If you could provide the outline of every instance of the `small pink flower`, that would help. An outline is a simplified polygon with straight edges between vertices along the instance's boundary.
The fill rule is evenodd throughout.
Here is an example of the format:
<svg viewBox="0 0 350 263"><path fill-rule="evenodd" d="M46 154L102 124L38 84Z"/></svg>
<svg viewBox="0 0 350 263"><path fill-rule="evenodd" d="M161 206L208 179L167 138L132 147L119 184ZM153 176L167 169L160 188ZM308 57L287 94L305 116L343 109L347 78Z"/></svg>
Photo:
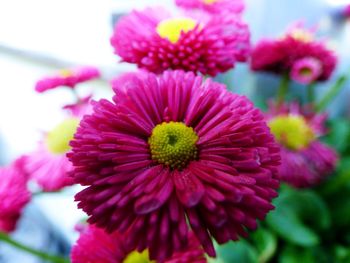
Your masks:
<svg viewBox="0 0 350 263"><path fill-rule="evenodd" d="M343 11L343 14L346 18L350 18L350 4L346 5L346 6Z"/></svg>
<svg viewBox="0 0 350 263"><path fill-rule="evenodd" d="M133 262L138 263L136 262L152 263L148 255L148 251L141 251L141 252L130 250L127 245L125 236L121 235L116 232L109 234L103 230L89 224L80 234L80 236L77 242L72 249L71 256L72 263L117 263L126 262L130 263ZM194 263L203 263L207 262L204 256L204 252L199 243L191 232L189 235L189 242L186 249L173 255L171 258L166 259L163 263L179 263L183 262Z"/></svg>
<svg viewBox="0 0 350 263"><path fill-rule="evenodd" d="M166 10L159 8L150 8L143 11L134 11L130 14L121 18L115 27L114 33L111 39L111 43L115 50L115 53L121 57L124 62L137 64L138 67L156 73L160 73L168 69L180 69L214 76L221 72L224 72L234 67L237 62L246 61L250 51L250 43L249 45L250 34L247 25L238 18L230 15L220 14L213 16L203 13L199 19L192 17L185 16L176 17L170 14Z"/></svg>
<svg viewBox="0 0 350 263"><path fill-rule="evenodd" d="M231 14L240 14L244 9L244 1L242 0L176 0L176 4L181 7L188 9L200 9L206 11L210 13L217 14L227 12Z"/></svg>
<svg viewBox="0 0 350 263"><path fill-rule="evenodd" d="M307 57L299 60L296 60L293 65L290 73L291 79L302 84L309 84L317 80L321 74L322 72L322 66L319 60L315 59L311 57Z"/></svg>
<svg viewBox="0 0 350 263"><path fill-rule="evenodd" d="M72 151L67 154L74 166L73 177L75 182L87 187L75 196L79 206L90 216L88 222L112 232L116 230L123 234L132 248L141 251L148 248L151 259L163 260L186 248L188 243L188 232L192 230L208 255L215 256L212 238L221 244L247 236L245 229L255 229L257 225L256 219L263 219L272 208L271 201L277 194L276 190L279 185L277 173L280 162L279 149L272 136L261 112L246 98L227 91L224 85L214 82L210 79L203 81L202 77L180 71L168 71L158 77L150 72L139 75L128 74L120 81L115 81L113 101L101 100L95 103L93 113L84 117L71 143Z"/></svg>
<svg viewBox="0 0 350 263"><path fill-rule="evenodd" d="M12 232L16 227L17 222L21 215L23 209L29 202L31 198L31 194L27 187L28 175L24 172L23 165L24 159L27 157L21 157L11 165L8 167L4 167L0 168L0 231L7 232Z"/></svg>
<svg viewBox="0 0 350 263"><path fill-rule="evenodd" d="M37 82L35 88L36 91L41 93L46 91L52 89L62 86L65 86L70 88L74 88L77 84L100 77L100 73L98 69L94 67L80 67L82 68L70 69L66 69L62 70L59 74L53 76L49 76L42 79Z"/></svg>

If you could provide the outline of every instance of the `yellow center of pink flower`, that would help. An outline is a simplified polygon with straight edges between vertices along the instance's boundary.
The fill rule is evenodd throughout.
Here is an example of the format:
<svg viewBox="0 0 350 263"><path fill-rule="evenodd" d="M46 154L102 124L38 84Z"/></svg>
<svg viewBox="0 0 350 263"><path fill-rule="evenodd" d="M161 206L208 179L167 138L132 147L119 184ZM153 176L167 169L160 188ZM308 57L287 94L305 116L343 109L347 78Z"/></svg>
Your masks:
<svg viewBox="0 0 350 263"><path fill-rule="evenodd" d="M304 117L296 115L290 114L288 115L284 115L278 116L270 120L268 124L277 141L286 147L292 150L299 150L304 148L308 146L315 138L315 134L311 127L307 123Z"/></svg>
<svg viewBox="0 0 350 263"><path fill-rule="evenodd" d="M209 5L217 2L219 0L202 0L203 3Z"/></svg>
<svg viewBox="0 0 350 263"><path fill-rule="evenodd" d="M54 154L63 154L69 151L70 149L69 143L73 138L75 132L78 126L79 122L80 121L76 118L70 118L65 120L48 133L46 139L46 144L49 151Z"/></svg>
<svg viewBox="0 0 350 263"><path fill-rule="evenodd" d="M189 18L170 18L172 19L167 19L160 22L157 26L156 30L160 37L165 38L163 39L168 39L170 42L175 43L180 39L181 33L182 32L186 33L196 27L197 23L198 22L193 19Z"/></svg>
<svg viewBox="0 0 350 263"><path fill-rule="evenodd" d="M71 70L67 69L63 69L59 71L59 74L63 77L69 77L73 75L73 72Z"/></svg>
<svg viewBox="0 0 350 263"><path fill-rule="evenodd" d="M168 123L164 122L158 125L153 129L152 134L149 138L148 141L151 151L152 159L173 169L181 169L187 166L189 162L197 158L197 149L196 142L198 141L198 137L193 128L187 127L184 123L180 122L170 122Z"/></svg>
<svg viewBox="0 0 350 263"><path fill-rule="evenodd" d="M312 42L314 39L314 37L312 33L304 29L298 28L294 29L293 29L291 33L289 35L295 39L305 43Z"/></svg>
<svg viewBox="0 0 350 263"><path fill-rule="evenodd" d="M134 251L127 255L127 256L123 261L122 263L155 263L155 261L153 261L149 260L149 255L148 250L144 250L143 252Z"/></svg>

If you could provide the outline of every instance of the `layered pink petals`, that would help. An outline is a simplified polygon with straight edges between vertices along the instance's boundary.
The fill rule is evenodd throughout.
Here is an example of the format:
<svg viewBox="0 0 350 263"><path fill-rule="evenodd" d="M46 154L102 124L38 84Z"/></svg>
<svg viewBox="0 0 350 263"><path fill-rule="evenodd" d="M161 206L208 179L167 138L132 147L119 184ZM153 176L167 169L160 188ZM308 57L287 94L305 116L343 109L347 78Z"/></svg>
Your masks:
<svg viewBox="0 0 350 263"><path fill-rule="evenodd" d="M244 9L244 1L242 0L218 0L214 1L196 0L176 0L176 4L181 7L188 9L200 9L209 12L209 13L218 14L222 13L227 12L231 14L240 14Z"/></svg>
<svg viewBox="0 0 350 263"><path fill-rule="evenodd" d="M83 67L70 70L65 70L60 74L55 75L46 77L40 80L36 83L35 90L40 93L44 92L48 90L63 86L74 88L78 84L90 80L97 78L101 75L98 69L94 67Z"/></svg>
<svg viewBox="0 0 350 263"><path fill-rule="evenodd" d="M281 39L271 40L262 40L254 47L252 52L251 69L255 71L260 71L271 72L279 74L288 72L289 74L296 62L306 58L311 58L320 62L321 72L315 80L320 81L325 81L329 79L335 68L337 63L337 59L333 51L328 49L323 42L317 41L304 41L297 39L290 35L288 35Z"/></svg>
<svg viewBox="0 0 350 263"><path fill-rule="evenodd" d="M115 28L114 33L111 39L111 43L115 50L115 53L121 57L123 61L136 64L141 68L156 73L160 73L168 69L181 69L187 71L197 72L214 76L221 72L225 72L233 67L237 61L245 61L249 55L250 49L249 41L250 37L249 31L247 25L231 15L221 15L212 16L204 21L200 21L196 27L186 33L182 32L178 41L173 43L166 39L159 36L156 29L159 22L172 17L168 12L160 8L141 11L134 11L130 14L120 19Z"/></svg>
<svg viewBox="0 0 350 263"><path fill-rule="evenodd" d="M204 82L202 78L191 73L176 72L165 72L160 78L152 74L143 74L140 78L135 75L128 75L114 87L115 95L112 102L104 100L94 103L94 114L84 117L71 144L73 151L67 154L74 166L74 181L88 187L76 195L79 206L90 216L89 221L111 232L116 230L123 234L129 232L126 237L128 245L141 251L148 247L152 259L162 260L185 248L188 242L188 233L191 228L206 252L212 257L216 254L210 237L222 243L247 235L244 228L254 229L257 225L256 219L263 219L268 211L272 210L271 199L277 195L276 190L278 186L277 173L280 160L279 149L270 133L261 113L248 99L228 92L223 85L208 80ZM147 141L156 125L170 121L181 122L194 129L199 138L197 142L198 159L192 161L182 170L173 170L152 160L149 146Z"/></svg>
<svg viewBox="0 0 350 263"><path fill-rule="evenodd" d="M5 232L10 232L15 230L17 222L21 215L22 211L25 206L29 202L31 198L31 194L27 188L27 184L28 178L26 174L23 169L23 164L25 157L23 157L14 162L10 167L4 167L0 168L0 200L1 198L0 207L0 231Z"/></svg>

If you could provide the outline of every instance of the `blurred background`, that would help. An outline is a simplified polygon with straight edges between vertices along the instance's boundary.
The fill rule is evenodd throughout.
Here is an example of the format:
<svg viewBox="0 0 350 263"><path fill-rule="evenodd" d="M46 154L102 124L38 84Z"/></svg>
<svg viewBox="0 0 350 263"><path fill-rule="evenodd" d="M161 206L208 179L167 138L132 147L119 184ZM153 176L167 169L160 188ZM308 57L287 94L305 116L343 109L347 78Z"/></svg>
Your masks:
<svg viewBox="0 0 350 263"><path fill-rule="evenodd" d="M58 90L42 95L34 92L34 83L43 76L51 74L59 69L80 65L94 65L102 70L102 80L79 86L79 92L89 94L93 89L97 98L110 96L108 81L113 77L127 71L133 70L134 66L119 63L119 58L113 54L109 41L114 22L122 15L134 8L140 9L149 5L159 5L160 1L152 0L62 0L58 1L48 0L10 1L0 0L0 165L5 165L21 154L32 151L36 146L42 132L51 128L63 117L59 107L72 101L73 97L68 90ZM339 17L343 7L350 2L345 0L246 0L246 8L243 19L250 25L253 43L264 37L275 37L281 35L290 24L300 19L310 26L318 25L320 36L331 39L330 45L342 58L333 79L335 79L342 73L350 70L350 22ZM85 216L76 209L73 199L75 188L65 190L64 194L50 194L44 198L36 196L33 203L28 207L15 236L19 240L33 244L44 251L68 254L70 246L77 237L73 226ZM254 99L257 94L267 97L275 91L278 81L277 77L251 73L247 65L238 65L235 70L220 77L233 91L245 94ZM0 243L0 263L40 262L27 254L22 254ZM349 115L350 87L346 87L329 108L330 115ZM174 9L172 0L162 0L161 4ZM328 86L321 86L316 95L322 94Z"/></svg>

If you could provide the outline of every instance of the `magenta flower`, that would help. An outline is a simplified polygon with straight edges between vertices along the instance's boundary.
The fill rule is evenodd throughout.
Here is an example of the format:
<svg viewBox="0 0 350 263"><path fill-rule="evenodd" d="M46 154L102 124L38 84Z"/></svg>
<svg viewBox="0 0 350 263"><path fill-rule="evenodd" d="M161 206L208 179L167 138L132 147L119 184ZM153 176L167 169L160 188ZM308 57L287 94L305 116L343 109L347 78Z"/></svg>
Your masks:
<svg viewBox="0 0 350 263"><path fill-rule="evenodd" d="M248 26L236 18L230 15L219 14L214 16L210 16L203 14L200 21L191 17L174 17L165 10L160 8L149 9L142 11L134 11L130 14L120 19L115 28L114 33L111 39L111 43L115 50L115 53L121 57L123 61L136 64L141 68L156 73L160 73L168 69L181 69L187 71L197 72L214 76L221 72L225 72L233 67L237 61L246 61L250 50L249 40L250 36Z"/></svg>
<svg viewBox="0 0 350 263"><path fill-rule="evenodd" d="M224 13L222 12L227 12L233 14L240 14L244 9L244 1L242 0L176 0L176 4L181 7L188 9L198 9L206 11L210 13L217 14Z"/></svg>
<svg viewBox="0 0 350 263"><path fill-rule="evenodd" d="M16 227L17 222L22 214L22 211L26 204L28 204L31 198L31 194L27 188L27 182L28 178L27 174L23 171L23 164L25 157L21 157L11 165L7 167L0 168L0 200L1 198L0 207L0 231L8 233L13 231Z"/></svg>
<svg viewBox="0 0 350 263"><path fill-rule="evenodd" d="M62 70L59 74L53 76L49 76L42 79L37 82L35 88L36 91L41 93L46 91L52 89L63 86L65 86L73 89L77 84L91 80L100 77L100 73L98 69L94 67L86 67L88 66L74 69L66 69Z"/></svg>
<svg viewBox="0 0 350 263"><path fill-rule="evenodd" d="M269 111L267 114L267 119L272 132L275 136L276 140L280 143L281 147L282 164L280 168L280 178L291 185L298 188L314 186L324 180L326 176L330 174L334 169L338 158L336 153L333 149L319 141L318 138L324 134L326 130L324 124L326 118L326 114L316 114L311 109L305 108L301 108L297 103L285 104L279 106L271 102Z"/></svg>
<svg viewBox="0 0 350 263"><path fill-rule="evenodd" d="M316 79L318 81L324 81L329 79L335 68L337 63L337 59L333 51L329 50L323 42L315 40L311 32L299 27L295 27L294 29L289 30L285 37L274 40L262 40L256 45L252 52L251 69L255 71L260 71L271 72L279 74L287 73L291 74L292 69L296 64L297 62L307 58L317 61L320 65L321 71ZM295 75L290 76L295 78Z"/></svg>
<svg viewBox="0 0 350 263"><path fill-rule="evenodd" d="M191 228L207 253L211 256L216 256L211 237L222 243L247 235L245 228L253 229L257 227L256 219L263 219L268 211L272 210L271 199L277 195L276 190L279 184L276 176L280 162L279 150L264 120L262 113L246 98L228 92L222 84L216 83L209 79L203 83L202 77L181 71L166 72L160 77L150 73L125 77L113 87L116 94L111 102L104 100L95 103L93 114L84 116L71 144L72 150L68 155L75 168L72 174L76 182L88 187L76 195L79 205L90 217L88 221L111 232L116 230L123 234L127 232L127 243L141 251L148 248L151 259L162 260L185 248L188 240L188 233Z"/></svg>
<svg viewBox="0 0 350 263"><path fill-rule="evenodd" d="M350 4L346 5L346 6L343 11L343 15L347 18L349 18L350 16Z"/></svg>
<svg viewBox="0 0 350 263"><path fill-rule="evenodd" d="M318 79L322 72L322 66L319 60L315 59L311 57L307 58L308 57L299 60L296 60L292 66L290 75L293 80L297 82L302 84L307 85L312 83Z"/></svg>
<svg viewBox="0 0 350 263"><path fill-rule="evenodd" d="M121 263L119 262L128 263L135 263L139 262L148 263L156 262L149 259L149 255L147 250L141 252L130 250L125 242L126 238L122 235L115 232L111 234L106 233L105 231L92 225L89 225L82 231L78 240L72 249L71 256L72 263ZM187 249L177 253L172 257L161 262L166 263L178 263L182 262L201 263L206 262L203 249L201 248L199 243L192 233L189 237L189 243Z"/></svg>

